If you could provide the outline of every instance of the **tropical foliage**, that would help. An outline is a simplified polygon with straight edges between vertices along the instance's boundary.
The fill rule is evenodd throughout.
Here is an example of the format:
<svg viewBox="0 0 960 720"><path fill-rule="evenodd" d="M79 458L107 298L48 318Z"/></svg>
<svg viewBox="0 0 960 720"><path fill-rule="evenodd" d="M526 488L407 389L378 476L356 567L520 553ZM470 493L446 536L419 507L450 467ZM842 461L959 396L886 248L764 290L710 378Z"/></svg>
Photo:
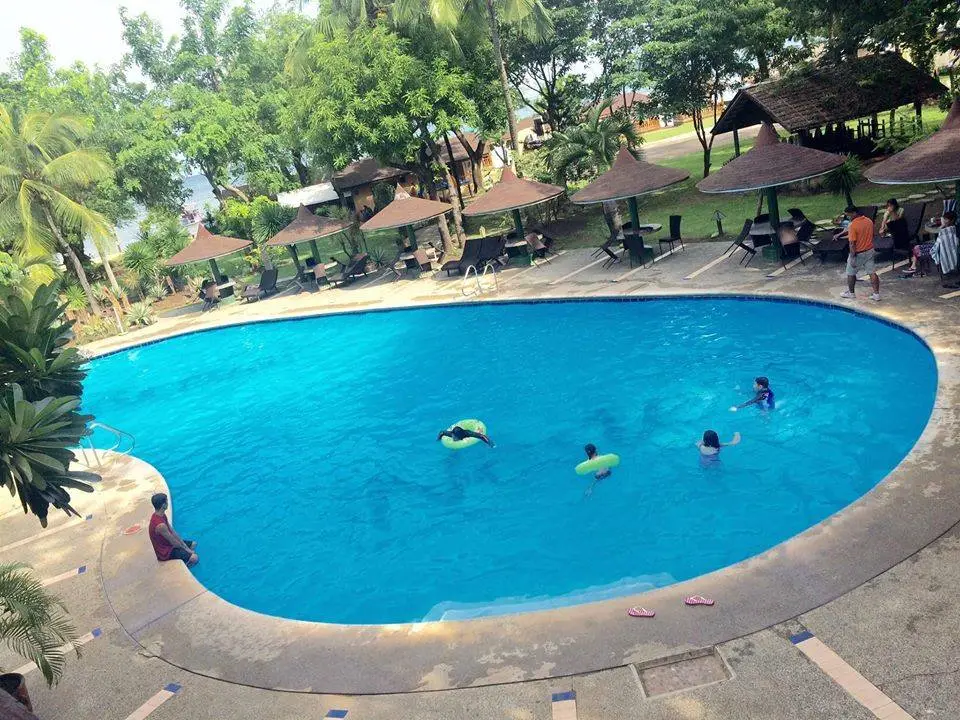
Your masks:
<svg viewBox="0 0 960 720"><path fill-rule="evenodd" d="M639 145L641 141L632 118L621 112L609 112L612 102L608 100L588 111L584 122L566 131L554 133L548 146L550 163L558 179L565 182L593 177L609 168L623 143L631 147Z"/></svg>
<svg viewBox="0 0 960 720"><path fill-rule="evenodd" d="M70 504L69 488L91 492L88 474L70 470L70 464L75 458L73 450L88 432L87 423L91 418L79 413L83 376L82 360L76 349L66 346L71 338L71 323L62 319L66 305L60 303L55 285L40 286L32 296L8 292L0 306L0 378L4 389L0 399L0 482L19 497L25 512L31 511L45 527L50 504L68 514L77 514Z"/></svg>
<svg viewBox="0 0 960 720"><path fill-rule="evenodd" d="M0 564L0 642L21 657L35 663L49 685L54 685L62 676L66 653L63 648L72 646L78 656L77 634L60 600L46 590L37 576L29 567L21 563Z"/></svg>

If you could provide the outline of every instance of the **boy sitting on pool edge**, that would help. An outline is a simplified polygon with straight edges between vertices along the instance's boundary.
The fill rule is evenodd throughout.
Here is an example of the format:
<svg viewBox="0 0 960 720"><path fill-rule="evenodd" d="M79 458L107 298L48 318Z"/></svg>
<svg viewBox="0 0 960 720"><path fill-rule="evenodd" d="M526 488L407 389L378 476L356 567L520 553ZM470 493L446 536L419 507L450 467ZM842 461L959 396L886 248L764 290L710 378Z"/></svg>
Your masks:
<svg viewBox="0 0 960 720"><path fill-rule="evenodd" d="M755 393L755 397L745 403L729 408L733 412L755 404L762 409L769 410L775 409L775 397L774 393L770 387L768 378L764 376L755 377L754 389Z"/></svg>

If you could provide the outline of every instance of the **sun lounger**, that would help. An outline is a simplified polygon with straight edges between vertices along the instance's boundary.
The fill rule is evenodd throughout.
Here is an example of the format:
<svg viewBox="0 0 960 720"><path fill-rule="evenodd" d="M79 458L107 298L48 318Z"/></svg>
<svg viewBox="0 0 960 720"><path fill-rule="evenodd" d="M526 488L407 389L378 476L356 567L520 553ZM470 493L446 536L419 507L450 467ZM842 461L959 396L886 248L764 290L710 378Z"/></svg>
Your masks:
<svg viewBox="0 0 960 720"><path fill-rule="evenodd" d="M449 277L455 272L458 274L464 274L469 266L478 264L482 239L480 238L472 238L466 240L461 258L448 261L441 266L441 270L445 271Z"/></svg>
<svg viewBox="0 0 960 720"><path fill-rule="evenodd" d="M348 264L341 263L334 258L332 259L342 268L336 276L327 276L328 281L335 285L344 285L359 277L361 277L367 274L367 265L369 261L369 257L366 253L362 253L353 257Z"/></svg>
<svg viewBox="0 0 960 720"><path fill-rule="evenodd" d="M278 271L274 268L263 271L258 286L248 285L244 290L242 294L242 299L248 302L260 299L269 295L277 292L277 287Z"/></svg>
<svg viewBox="0 0 960 720"><path fill-rule="evenodd" d="M533 257L543 259L549 262L547 256L549 252L548 248L537 233L531 232L526 235L525 239L529 248L530 253Z"/></svg>
<svg viewBox="0 0 960 720"><path fill-rule="evenodd" d="M495 263L505 264L503 259L506 254L506 236L489 236L482 239L478 260L479 266L484 266Z"/></svg>

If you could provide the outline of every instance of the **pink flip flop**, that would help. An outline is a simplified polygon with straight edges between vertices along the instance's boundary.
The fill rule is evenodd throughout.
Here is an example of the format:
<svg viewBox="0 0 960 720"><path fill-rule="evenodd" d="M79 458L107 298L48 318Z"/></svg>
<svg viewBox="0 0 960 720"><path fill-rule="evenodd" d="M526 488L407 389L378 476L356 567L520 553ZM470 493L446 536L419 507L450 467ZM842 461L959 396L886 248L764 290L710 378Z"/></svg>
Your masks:
<svg viewBox="0 0 960 720"><path fill-rule="evenodd" d="M630 617L641 618L651 618L655 616L655 611L648 610L642 607L632 607L628 609L627 613Z"/></svg>
<svg viewBox="0 0 960 720"><path fill-rule="evenodd" d="M700 595L692 595L694 596L687 597L684 601L686 605L691 606L701 605L706 606L712 606L716 603L713 599L709 599L704 597Z"/></svg>

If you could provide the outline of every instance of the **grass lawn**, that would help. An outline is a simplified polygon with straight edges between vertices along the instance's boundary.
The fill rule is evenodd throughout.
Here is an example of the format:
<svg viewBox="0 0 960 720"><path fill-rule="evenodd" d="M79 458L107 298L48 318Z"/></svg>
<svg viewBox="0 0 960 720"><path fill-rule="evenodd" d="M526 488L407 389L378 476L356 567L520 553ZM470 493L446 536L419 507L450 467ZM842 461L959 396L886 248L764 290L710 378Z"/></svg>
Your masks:
<svg viewBox="0 0 960 720"><path fill-rule="evenodd" d="M643 138L644 143L650 143L676 136L694 133L694 126L692 120L673 127L662 128L658 130L642 133L641 137ZM713 124L711 121L707 126L707 131L713 127Z"/></svg>

